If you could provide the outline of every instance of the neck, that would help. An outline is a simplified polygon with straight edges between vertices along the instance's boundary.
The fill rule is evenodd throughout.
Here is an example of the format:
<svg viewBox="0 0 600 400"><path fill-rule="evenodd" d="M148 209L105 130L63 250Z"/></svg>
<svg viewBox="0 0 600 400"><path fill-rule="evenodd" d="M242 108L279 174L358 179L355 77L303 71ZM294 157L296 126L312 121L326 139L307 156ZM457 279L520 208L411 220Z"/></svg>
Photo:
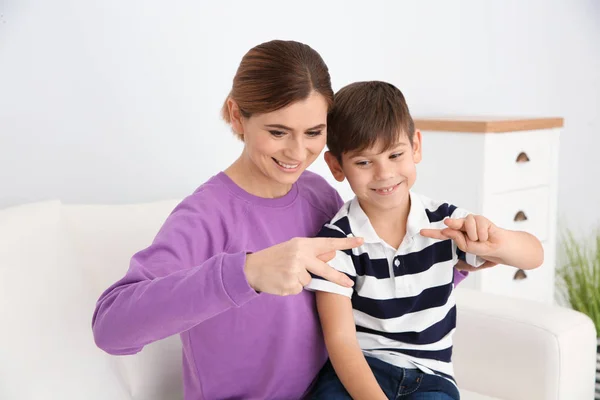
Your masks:
<svg viewBox="0 0 600 400"><path fill-rule="evenodd" d="M397 249L402 242L406 234L406 230L410 206L410 197L407 201L395 208L382 210L376 207L360 203L361 207L368 217L370 222L378 236L391 246Z"/></svg>
<svg viewBox="0 0 600 400"><path fill-rule="evenodd" d="M291 189L292 185L288 184L282 184L265 175L249 160L242 154L237 160L224 171L227 176L240 187L247 192L255 196L265 198L275 198L282 197L288 193Z"/></svg>

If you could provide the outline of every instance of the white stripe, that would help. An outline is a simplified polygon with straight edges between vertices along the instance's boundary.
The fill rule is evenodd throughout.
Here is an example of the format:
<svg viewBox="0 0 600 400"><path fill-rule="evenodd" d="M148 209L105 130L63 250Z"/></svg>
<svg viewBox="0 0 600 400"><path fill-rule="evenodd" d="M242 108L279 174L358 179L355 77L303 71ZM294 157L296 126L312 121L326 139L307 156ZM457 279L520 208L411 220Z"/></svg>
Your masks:
<svg viewBox="0 0 600 400"><path fill-rule="evenodd" d="M424 359L411 357L407 357L411 360L419 367L425 367L430 369L436 371L443 373L447 375L454 376L453 364L437 360Z"/></svg>
<svg viewBox="0 0 600 400"><path fill-rule="evenodd" d="M377 300L384 300L396 298L414 297L420 294L425 290L429 288L445 285L453 281L454 267L454 261L447 261L435 264L426 271L416 274L395 277L395 278L380 279L370 276L357 276L355 288L361 297Z"/></svg>
<svg viewBox="0 0 600 400"><path fill-rule="evenodd" d="M352 249L352 253L356 256L360 256L363 254L367 253L370 260L377 259L387 259L389 258L388 254L385 250L385 245L382 243L363 243L363 245Z"/></svg>
<svg viewBox="0 0 600 400"><path fill-rule="evenodd" d="M356 271L351 256L343 252L338 250L334 258L328 262L330 266L339 271L347 274L353 276L357 276Z"/></svg>
<svg viewBox="0 0 600 400"><path fill-rule="evenodd" d="M380 335L362 332L357 332L357 338L361 348L367 350L374 350L382 348L391 348L401 350L433 351L446 349L452 346L452 339L455 329L453 329L443 338L437 342L429 344L420 345L403 343L395 340L390 339Z"/></svg>
<svg viewBox="0 0 600 400"><path fill-rule="evenodd" d="M365 243L357 248L352 249L353 254L357 256L368 253L370 259L379 259L388 258L397 254L399 255L403 255L421 252L428 247L444 240L433 239L419 235L416 235L411 242L403 242L397 252L390 247L389 248L383 243ZM431 229L443 229L448 228L442 222L438 223L432 224ZM355 233L347 236L353 236L357 234Z"/></svg>
<svg viewBox="0 0 600 400"><path fill-rule="evenodd" d="M418 367L407 358L401 355L397 355L390 352L382 351L375 351L363 350L363 354L370 357L378 359L387 363L401 368L412 369L417 369Z"/></svg>
<svg viewBox="0 0 600 400"><path fill-rule="evenodd" d="M344 287L331 282L326 280L316 279L311 279L310 283L303 288L312 291L321 291L339 294L350 298L352 297L353 289Z"/></svg>
<svg viewBox="0 0 600 400"><path fill-rule="evenodd" d="M400 364L406 364L406 361L409 361L424 372L429 374L433 374L437 371L454 377L453 368L453 364L435 360L423 359L409 356L402 354L385 351L364 351L369 355L396 366L401 366Z"/></svg>
<svg viewBox="0 0 600 400"><path fill-rule="evenodd" d="M384 319L378 319L355 309L353 311L356 325L383 332L421 332L433 325L442 320L455 304L454 296L451 295L445 305L407 314L396 318Z"/></svg>

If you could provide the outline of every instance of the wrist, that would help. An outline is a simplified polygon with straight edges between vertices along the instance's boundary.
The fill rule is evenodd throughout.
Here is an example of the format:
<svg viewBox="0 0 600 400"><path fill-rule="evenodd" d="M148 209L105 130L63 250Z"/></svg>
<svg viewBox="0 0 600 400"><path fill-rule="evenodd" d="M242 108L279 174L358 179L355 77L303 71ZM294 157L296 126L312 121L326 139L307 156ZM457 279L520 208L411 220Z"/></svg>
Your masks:
<svg viewBox="0 0 600 400"><path fill-rule="evenodd" d="M245 276L249 286L253 289L258 292L257 288L255 287L254 268L253 260L255 256L254 254L250 252L246 252L246 257L245 261L244 268L243 268Z"/></svg>
<svg viewBox="0 0 600 400"><path fill-rule="evenodd" d="M487 254L483 256L487 259L491 257L495 259L501 258L502 254L504 251L505 244L507 243L507 239L510 234L508 230L496 226L492 234L494 239L490 241L493 243L492 251Z"/></svg>

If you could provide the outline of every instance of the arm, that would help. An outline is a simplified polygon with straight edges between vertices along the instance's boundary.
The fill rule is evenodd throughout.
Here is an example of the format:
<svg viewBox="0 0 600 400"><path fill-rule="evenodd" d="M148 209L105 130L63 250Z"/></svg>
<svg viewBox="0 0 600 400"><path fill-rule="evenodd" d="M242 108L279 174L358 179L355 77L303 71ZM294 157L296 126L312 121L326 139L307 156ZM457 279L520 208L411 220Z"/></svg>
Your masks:
<svg viewBox="0 0 600 400"><path fill-rule="evenodd" d="M463 218L448 218L443 221L447 228L441 229L423 229L421 235L442 240L449 239L453 240L458 248L464 252L478 256L489 262L514 266L521 269L533 269L539 267L543 261L543 249L539 240L534 236L526 232L506 230L498 227L486 218L480 215L469 214Z"/></svg>
<svg viewBox="0 0 600 400"><path fill-rule="evenodd" d="M522 269L533 269L538 267L542 264L544 256L541 244L536 237L526 232L506 230L496 227L497 231L494 231L490 241L497 243L497 249L488 255L483 255L482 258L495 263L509 265Z"/></svg>
<svg viewBox="0 0 600 400"><path fill-rule="evenodd" d="M226 243L224 228L214 220L215 216L202 212L201 207L186 204L176 208L162 227L151 246L133 256L129 269L124 278L114 284L103 293L97 303L92 322L94 338L98 346L110 354L133 354L139 352L146 344L187 330L233 307L239 307L258 295L249 285L244 274L246 253L225 254L224 250Z"/></svg>
<svg viewBox="0 0 600 400"><path fill-rule="evenodd" d="M350 298L339 294L323 292L316 292L317 306L323 330L325 341L333 367L342 383L353 399L387 399L375 378L359 346L356 336L356 331Z"/></svg>
<svg viewBox="0 0 600 400"><path fill-rule="evenodd" d="M126 276L103 293L97 303L92 322L94 336L97 346L112 354L132 354L138 352L147 344L190 329L199 324L232 308L240 307L258 296L257 291L281 295L297 294L303 289L301 282L310 282L309 271L346 287L351 287L353 283L347 276L331 268L320 259L321 255L358 246L362 240L355 238L334 239L328 238L296 238L248 255L244 252L227 253L227 230L238 231L239 219L230 215L232 222L225 221L214 212L219 208L204 201L196 203L180 205L168 218L150 247L136 254L132 259Z"/></svg>

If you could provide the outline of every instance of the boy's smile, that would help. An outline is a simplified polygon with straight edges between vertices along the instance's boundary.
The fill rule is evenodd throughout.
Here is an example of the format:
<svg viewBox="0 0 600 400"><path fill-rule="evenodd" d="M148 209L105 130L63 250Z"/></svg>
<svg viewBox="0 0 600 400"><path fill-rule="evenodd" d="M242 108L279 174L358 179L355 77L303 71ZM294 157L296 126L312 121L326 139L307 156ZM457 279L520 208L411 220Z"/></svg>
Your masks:
<svg viewBox="0 0 600 400"><path fill-rule="evenodd" d="M405 208L409 203L409 192L416 179L416 165L421 159L421 133L417 130L413 137L412 145L406 134L400 134L397 141L386 149L380 142L369 148L355 152L342 153L341 164L330 154L326 156L326 160L335 178L340 181L347 180L365 212L373 211L379 213L396 209L400 207Z"/></svg>

